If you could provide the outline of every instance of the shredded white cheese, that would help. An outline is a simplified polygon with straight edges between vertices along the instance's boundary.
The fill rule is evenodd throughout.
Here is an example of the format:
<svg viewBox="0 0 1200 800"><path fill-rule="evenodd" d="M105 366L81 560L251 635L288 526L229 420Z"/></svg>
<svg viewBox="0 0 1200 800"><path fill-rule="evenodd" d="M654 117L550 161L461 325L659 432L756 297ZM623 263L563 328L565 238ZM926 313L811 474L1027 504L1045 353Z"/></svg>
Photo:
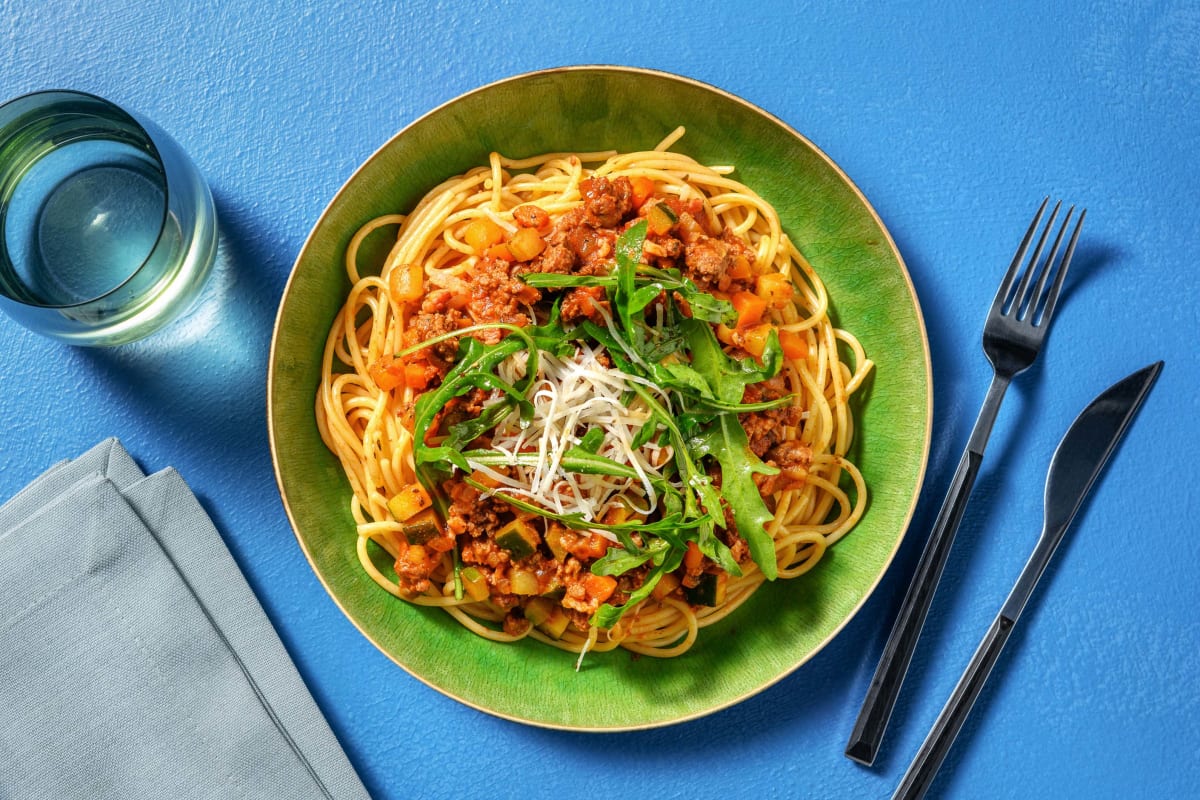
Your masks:
<svg viewBox="0 0 1200 800"><path fill-rule="evenodd" d="M635 514L651 514L659 502L652 480L663 478L659 467L671 461L671 447L651 442L635 449L632 445L639 431L650 420L650 413L636 398L627 406L632 381L646 386L669 407L668 399L652 384L607 365L601 347L580 344L572 357L560 358L546 351L539 354L537 376L526 395L535 408L532 420L525 424L516 410L500 421L493 433L492 451L507 455L505 473L471 460L470 465L495 481L503 492L527 498L557 514L580 514L587 521L599 521L611 509L624 502ZM593 427L604 432L597 454L633 469L638 479L571 472L562 468L563 457ZM501 363L497 374L510 384L524 376L529 354L521 352ZM531 453L537 453L536 461L529 463ZM613 534L596 531L613 539Z"/></svg>

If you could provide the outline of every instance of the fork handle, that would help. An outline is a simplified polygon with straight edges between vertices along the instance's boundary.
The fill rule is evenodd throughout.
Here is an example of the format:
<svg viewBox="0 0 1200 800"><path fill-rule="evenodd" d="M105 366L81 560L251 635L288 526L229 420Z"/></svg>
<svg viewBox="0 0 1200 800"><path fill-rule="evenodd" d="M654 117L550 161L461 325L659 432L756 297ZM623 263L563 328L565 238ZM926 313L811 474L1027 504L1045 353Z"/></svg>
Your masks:
<svg viewBox="0 0 1200 800"><path fill-rule="evenodd" d="M1001 613L994 620L960 680L905 774L892 800L919 800L924 797L983 688L1015 625L1015 621Z"/></svg>
<svg viewBox="0 0 1200 800"><path fill-rule="evenodd" d="M965 450L962 456L901 606L862 705L845 752L849 758L869 766L873 763L913 655L954 538L960 524L982 461L985 446L1010 379L997 376L993 380Z"/></svg>

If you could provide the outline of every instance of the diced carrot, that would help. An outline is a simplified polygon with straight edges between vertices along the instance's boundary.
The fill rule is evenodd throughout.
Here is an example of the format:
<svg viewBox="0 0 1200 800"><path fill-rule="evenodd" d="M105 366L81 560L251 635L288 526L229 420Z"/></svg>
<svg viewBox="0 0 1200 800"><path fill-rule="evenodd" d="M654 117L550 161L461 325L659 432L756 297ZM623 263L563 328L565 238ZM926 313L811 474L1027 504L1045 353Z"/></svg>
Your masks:
<svg viewBox="0 0 1200 800"><path fill-rule="evenodd" d="M495 478L477 469L468 476L470 480L483 486L489 489L493 489L498 488L501 484Z"/></svg>
<svg viewBox="0 0 1200 800"><path fill-rule="evenodd" d="M568 548L570 552L578 558L586 560L599 558L605 554L611 545L610 540L596 533L592 533L585 538L580 540L578 544Z"/></svg>
<svg viewBox="0 0 1200 800"><path fill-rule="evenodd" d="M730 278L737 280L742 280L751 277L753 270L751 263L747 257L743 255L736 256L732 265L727 273Z"/></svg>
<svg viewBox="0 0 1200 800"><path fill-rule="evenodd" d="M792 301L794 294L794 289L789 279L780 273L765 273L756 278L756 294L773 308L782 308Z"/></svg>
<svg viewBox="0 0 1200 800"><path fill-rule="evenodd" d="M746 329L742 333L740 346L749 353L756 358L761 358L770 334L776 328L770 323L763 323Z"/></svg>
<svg viewBox="0 0 1200 800"><path fill-rule="evenodd" d="M428 386L430 377L428 369L424 365L418 364L406 364L404 367L404 383L406 387L416 392L424 391Z"/></svg>
<svg viewBox="0 0 1200 800"><path fill-rule="evenodd" d="M654 190L654 182L650 179L644 176L636 176L630 179L632 190L632 201L635 208L639 210L653 194Z"/></svg>
<svg viewBox="0 0 1200 800"><path fill-rule="evenodd" d="M795 360L801 360L807 358L808 352L808 346L807 342L801 334L795 331L780 329L779 334L780 344L784 354L787 358Z"/></svg>
<svg viewBox="0 0 1200 800"><path fill-rule="evenodd" d="M483 217L474 220L467 225L463 235L463 239L476 255L483 255L490 247L499 243L503 238L504 230L490 219Z"/></svg>
<svg viewBox="0 0 1200 800"><path fill-rule="evenodd" d="M700 566L703 559L703 555L697 543L689 540L687 543L687 548L683 558L683 565L687 571L696 571Z"/></svg>
<svg viewBox="0 0 1200 800"><path fill-rule="evenodd" d="M533 227L522 227L517 230L510 239L507 244L509 251L512 255L514 260L521 262L529 261L541 253L547 244Z"/></svg>
<svg viewBox="0 0 1200 800"><path fill-rule="evenodd" d="M512 262L515 258L507 243L501 243L490 246L484 253L485 257Z"/></svg>
<svg viewBox="0 0 1200 800"><path fill-rule="evenodd" d="M419 300L424 294L423 282L424 276L424 270L420 263L402 265L392 269L389 275L389 289L393 299L399 302L408 302Z"/></svg>
<svg viewBox="0 0 1200 800"><path fill-rule="evenodd" d="M732 296L731 301L737 313L737 329L743 329L758 324L767 308L767 301L758 295L750 292L739 291Z"/></svg>
<svg viewBox="0 0 1200 800"><path fill-rule="evenodd" d="M391 355L385 355L368 367L368 374L378 387L385 392L405 386L405 368L403 362Z"/></svg>
<svg viewBox="0 0 1200 800"><path fill-rule="evenodd" d="M730 346L737 346L739 337L737 331L724 324L718 324L716 328L716 335L719 341Z"/></svg>
<svg viewBox="0 0 1200 800"><path fill-rule="evenodd" d="M589 599L593 600L599 603L606 601L613 593L616 589L617 583L616 579L610 576L602 576L589 573L583 580L585 590Z"/></svg>

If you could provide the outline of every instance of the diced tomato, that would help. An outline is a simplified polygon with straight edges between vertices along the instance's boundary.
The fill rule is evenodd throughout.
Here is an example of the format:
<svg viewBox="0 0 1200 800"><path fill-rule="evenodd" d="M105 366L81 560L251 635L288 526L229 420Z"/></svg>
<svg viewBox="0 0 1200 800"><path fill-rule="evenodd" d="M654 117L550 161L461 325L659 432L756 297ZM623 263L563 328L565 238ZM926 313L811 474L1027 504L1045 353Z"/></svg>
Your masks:
<svg viewBox="0 0 1200 800"><path fill-rule="evenodd" d="M530 203L519 206L513 209L513 218L517 225L524 228L531 228L536 230L540 233L547 233L550 228L550 217L544 209Z"/></svg>
<svg viewBox="0 0 1200 800"><path fill-rule="evenodd" d="M762 319L767 307L767 302L760 296L751 292L739 291L732 296L731 301L737 313L737 329L743 329L758 324Z"/></svg>

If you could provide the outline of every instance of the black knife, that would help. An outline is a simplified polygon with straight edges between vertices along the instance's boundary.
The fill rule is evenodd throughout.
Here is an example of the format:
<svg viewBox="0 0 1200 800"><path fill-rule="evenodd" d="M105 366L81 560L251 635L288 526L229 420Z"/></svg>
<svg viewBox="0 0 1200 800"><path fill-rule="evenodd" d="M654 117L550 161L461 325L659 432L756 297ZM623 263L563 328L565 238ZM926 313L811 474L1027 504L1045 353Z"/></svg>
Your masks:
<svg viewBox="0 0 1200 800"><path fill-rule="evenodd" d="M999 613L992 624L893 796L893 800L916 800L923 797L934 779L1039 580L1086 496L1139 408L1161 370L1163 362L1159 361L1119 381L1092 401L1073 422L1054 453L1046 479L1044 525L1036 546Z"/></svg>

